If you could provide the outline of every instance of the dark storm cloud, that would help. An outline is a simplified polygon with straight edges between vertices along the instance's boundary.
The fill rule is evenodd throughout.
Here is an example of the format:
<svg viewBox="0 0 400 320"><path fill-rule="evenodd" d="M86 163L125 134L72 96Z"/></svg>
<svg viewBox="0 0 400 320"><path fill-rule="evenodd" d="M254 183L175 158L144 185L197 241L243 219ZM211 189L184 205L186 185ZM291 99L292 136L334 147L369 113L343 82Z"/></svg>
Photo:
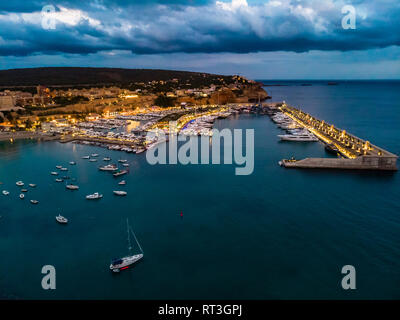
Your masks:
<svg viewBox="0 0 400 320"><path fill-rule="evenodd" d="M22 56L41 53L51 54L74 53L86 54L114 50L129 50L137 54L152 54L181 52L190 53L216 53L221 52L244 53L264 51L287 51L302 52L312 50L337 50L344 51L386 47L400 44L400 5L397 0L375 2L371 0L355 1L354 5L357 10L357 30L344 30L341 26L342 14L341 9L347 3L341 0L306 0L302 1L294 0L254 1L238 0L229 1L151 0L145 1L103 0L81 1L57 1L53 3L57 8L55 30L42 29L41 7L52 3L47 1L11 1L0 4L0 55L9 55Z"/></svg>

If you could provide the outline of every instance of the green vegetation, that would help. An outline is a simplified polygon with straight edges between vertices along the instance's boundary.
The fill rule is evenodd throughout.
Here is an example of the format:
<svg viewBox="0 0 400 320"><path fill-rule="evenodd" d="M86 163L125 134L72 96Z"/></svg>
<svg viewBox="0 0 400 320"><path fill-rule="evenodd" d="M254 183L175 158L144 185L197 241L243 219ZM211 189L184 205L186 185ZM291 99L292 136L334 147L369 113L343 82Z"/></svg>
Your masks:
<svg viewBox="0 0 400 320"><path fill-rule="evenodd" d="M175 106L176 102L176 98L168 97L164 95L159 95L155 100L154 102L155 104L156 105L163 108L171 107Z"/></svg>
<svg viewBox="0 0 400 320"><path fill-rule="evenodd" d="M67 97L59 96L61 97L56 97L54 98L54 102L58 105L62 106L63 107L68 105L75 104L85 101L89 101L90 100L86 97L82 96L77 96Z"/></svg>

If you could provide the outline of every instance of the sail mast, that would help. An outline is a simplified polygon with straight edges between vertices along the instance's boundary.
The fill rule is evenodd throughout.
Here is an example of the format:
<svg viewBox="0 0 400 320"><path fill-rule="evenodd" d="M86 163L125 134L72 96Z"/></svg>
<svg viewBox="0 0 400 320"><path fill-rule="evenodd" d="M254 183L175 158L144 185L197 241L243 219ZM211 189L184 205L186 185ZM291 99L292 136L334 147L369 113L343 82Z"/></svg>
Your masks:
<svg viewBox="0 0 400 320"><path fill-rule="evenodd" d="M127 226L128 242L128 249L131 250L132 248L130 238L130 230L128 218L127 219Z"/></svg>
<svg viewBox="0 0 400 320"><path fill-rule="evenodd" d="M133 230L132 229L131 227L130 229L131 231L134 236L136 242L141 252L143 253L143 251L141 247L139 242L138 241L136 236Z"/></svg>

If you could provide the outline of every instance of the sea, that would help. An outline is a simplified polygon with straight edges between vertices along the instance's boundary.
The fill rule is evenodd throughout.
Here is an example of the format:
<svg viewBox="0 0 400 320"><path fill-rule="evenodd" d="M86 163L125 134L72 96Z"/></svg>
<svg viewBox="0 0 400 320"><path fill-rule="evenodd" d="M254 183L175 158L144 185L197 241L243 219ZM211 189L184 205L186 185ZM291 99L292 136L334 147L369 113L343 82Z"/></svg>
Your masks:
<svg viewBox="0 0 400 320"><path fill-rule="evenodd" d="M400 173L358 171L285 169L278 165L279 160L293 156L297 159L328 156L321 142L305 143L280 142L277 135L284 133L266 115L240 114L215 121L215 129L254 129L254 172L249 175L235 175L236 164L185 165L179 164L149 165L144 154L131 154L78 144L29 140L0 143L0 190L9 190L10 196L0 195L0 299L288 299L400 299ZM335 85L324 81L289 81L261 80L272 101L284 101L400 156L400 81L336 81ZM129 252L127 240L127 218L143 250L145 257L131 268L116 274L109 271L110 260L139 250L134 241ZM128 183L120 187L113 175L97 170L107 155L115 162L124 157L130 165L130 173L122 178ZM59 174L71 176L80 187L79 191L69 191L50 174L58 164L70 170ZM342 286L342 268L347 265L354 266L356 288L345 290ZM55 267L55 290L42 288L43 266ZM19 199L20 189L15 183L23 180L28 191L24 200ZM87 201L85 195L99 191L105 196L99 201ZM68 225L60 225L54 219L59 213L69 219ZM80 157L98 152L98 162L90 162ZM114 196L112 190L126 190L127 197ZM32 205L30 199L38 199L40 204ZM29 183L37 184L36 188L27 187ZM76 166L70 166L69 161L76 161Z"/></svg>

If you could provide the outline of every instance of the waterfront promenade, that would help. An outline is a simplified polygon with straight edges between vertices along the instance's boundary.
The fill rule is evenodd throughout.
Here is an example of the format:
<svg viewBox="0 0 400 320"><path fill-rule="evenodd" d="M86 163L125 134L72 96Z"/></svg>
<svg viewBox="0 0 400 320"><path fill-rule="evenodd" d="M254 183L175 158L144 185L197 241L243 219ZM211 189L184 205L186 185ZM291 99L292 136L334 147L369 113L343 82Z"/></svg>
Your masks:
<svg viewBox="0 0 400 320"><path fill-rule="evenodd" d="M51 134L49 134L37 131L18 131L14 132L0 132L0 141L11 141L23 139L42 139L46 141L55 140L59 139L58 135L54 136Z"/></svg>

